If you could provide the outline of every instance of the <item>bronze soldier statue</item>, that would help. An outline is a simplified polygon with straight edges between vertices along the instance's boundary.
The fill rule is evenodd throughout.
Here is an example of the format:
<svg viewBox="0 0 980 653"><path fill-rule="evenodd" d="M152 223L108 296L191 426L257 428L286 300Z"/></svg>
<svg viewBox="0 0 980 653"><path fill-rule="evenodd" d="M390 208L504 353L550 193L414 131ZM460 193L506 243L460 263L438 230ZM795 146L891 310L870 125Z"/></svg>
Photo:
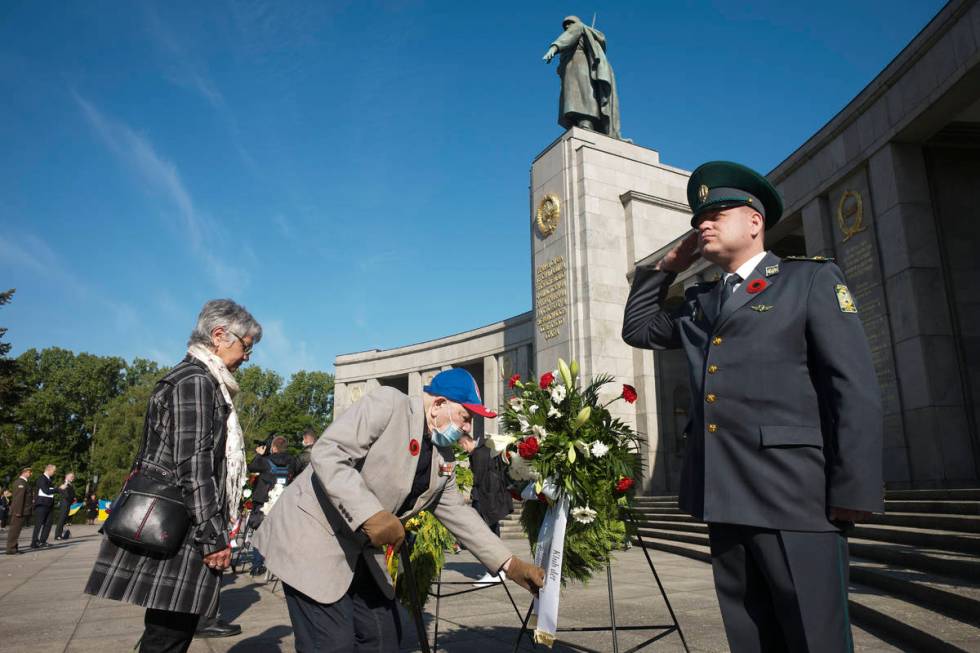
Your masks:
<svg viewBox="0 0 980 653"><path fill-rule="evenodd" d="M576 126L603 133L617 139L621 138L617 90L613 70L606 54L606 39L602 32L584 25L577 16L568 16L562 21L564 32L554 40L542 59L548 64L555 55L560 53L560 61L557 72L561 79L561 88L558 123L567 129Z"/></svg>

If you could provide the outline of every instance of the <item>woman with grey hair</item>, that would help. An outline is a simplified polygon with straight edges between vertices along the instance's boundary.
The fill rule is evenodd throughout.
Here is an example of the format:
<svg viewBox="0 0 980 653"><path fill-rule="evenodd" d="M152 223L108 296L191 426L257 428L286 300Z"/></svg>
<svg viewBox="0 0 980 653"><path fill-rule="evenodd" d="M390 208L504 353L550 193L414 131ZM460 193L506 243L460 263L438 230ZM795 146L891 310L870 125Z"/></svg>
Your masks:
<svg viewBox="0 0 980 653"><path fill-rule="evenodd" d="M200 617L216 616L221 573L230 563L229 519L236 514L245 477L244 439L232 401L239 388L232 374L248 359L254 345L261 339L262 328L245 308L230 300L211 300L204 305L189 339L188 355L157 384L150 398L144 427L141 465L177 481L192 524L178 552L170 557L150 554L105 538L84 592L96 596L129 602L146 608L144 631L139 649L142 653L185 652L190 645Z"/></svg>

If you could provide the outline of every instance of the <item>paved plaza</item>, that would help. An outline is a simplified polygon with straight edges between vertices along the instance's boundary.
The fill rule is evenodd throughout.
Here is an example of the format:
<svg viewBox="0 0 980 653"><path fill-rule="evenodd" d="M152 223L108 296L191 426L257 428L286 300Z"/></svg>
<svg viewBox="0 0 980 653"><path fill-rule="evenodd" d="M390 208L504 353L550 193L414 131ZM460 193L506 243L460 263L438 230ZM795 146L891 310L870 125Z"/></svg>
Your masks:
<svg viewBox="0 0 980 653"><path fill-rule="evenodd" d="M142 630L143 610L132 605L89 597L81 592L96 554L100 537L94 527L74 526L72 540L16 556L0 556L0 648L7 653L115 652L132 650ZM190 650L195 653L215 651L242 653L293 650L292 632L280 585L228 573L222 595L221 618L241 624L244 632L238 637L195 641ZM439 650L490 653L512 651L520 622L503 589L497 587L442 600L440 608ZM708 564L666 553L651 552L692 651L721 652L727 649ZM665 623L670 621L640 549L636 548L618 555L613 570L616 593L616 615L619 625ZM604 626L609 624L606 577L602 575L587 586L571 585L562 597L560 620L564 627ZM483 574L483 568L466 552L449 557L444 580L468 580ZM567 641L601 651L612 650L608 633L578 633L563 635ZM896 651L865 632L854 629L858 651ZM419 651L411 619L403 613L403 651ZM670 634L646 649L652 651L683 651L678 635ZM621 632L621 651L652 637L655 632ZM510 590L522 612L528 607L527 593L511 583ZM429 599L426 619L432 640L435 599ZM519 555L528 555L525 543L507 540ZM27 547L30 541L24 536L20 546ZM555 651L570 649L556 644ZM526 642L521 650L532 650Z"/></svg>

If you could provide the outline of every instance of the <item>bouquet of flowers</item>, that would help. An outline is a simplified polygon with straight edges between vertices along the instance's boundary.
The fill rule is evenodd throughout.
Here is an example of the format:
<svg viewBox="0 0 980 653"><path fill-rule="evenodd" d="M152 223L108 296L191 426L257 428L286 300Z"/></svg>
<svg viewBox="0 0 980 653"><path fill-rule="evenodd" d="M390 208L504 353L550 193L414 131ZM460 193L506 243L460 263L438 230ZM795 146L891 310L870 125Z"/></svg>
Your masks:
<svg viewBox="0 0 980 653"><path fill-rule="evenodd" d="M532 548L536 550L546 511L558 501L567 502L569 518L565 529L561 576L563 585L568 579L586 581L608 563L612 551L624 548L629 535L620 510L628 507L635 479L640 471L639 437L633 428L611 415L607 407L620 399L632 404L638 395L631 385L623 385L614 393L601 398L604 389L615 381L611 375L599 374L584 388L579 385L578 363L559 360L558 369L542 375L538 381L522 381L519 375L512 376L508 385L515 390L501 419L507 434L488 434L487 442L509 465L509 477L524 485L521 522Z"/></svg>

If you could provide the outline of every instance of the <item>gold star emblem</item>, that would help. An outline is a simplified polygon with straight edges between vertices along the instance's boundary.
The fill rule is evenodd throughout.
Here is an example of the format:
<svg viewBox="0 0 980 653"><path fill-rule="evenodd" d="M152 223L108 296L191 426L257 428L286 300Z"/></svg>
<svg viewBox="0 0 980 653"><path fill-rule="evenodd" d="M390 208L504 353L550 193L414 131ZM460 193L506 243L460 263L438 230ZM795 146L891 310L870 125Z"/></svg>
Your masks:
<svg viewBox="0 0 980 653"><path fill-rule="evenodd" d="M709 193L709 188L705 184L701 184L698 190L698 195L699 201L702 205L707 200Z"/></svg>

